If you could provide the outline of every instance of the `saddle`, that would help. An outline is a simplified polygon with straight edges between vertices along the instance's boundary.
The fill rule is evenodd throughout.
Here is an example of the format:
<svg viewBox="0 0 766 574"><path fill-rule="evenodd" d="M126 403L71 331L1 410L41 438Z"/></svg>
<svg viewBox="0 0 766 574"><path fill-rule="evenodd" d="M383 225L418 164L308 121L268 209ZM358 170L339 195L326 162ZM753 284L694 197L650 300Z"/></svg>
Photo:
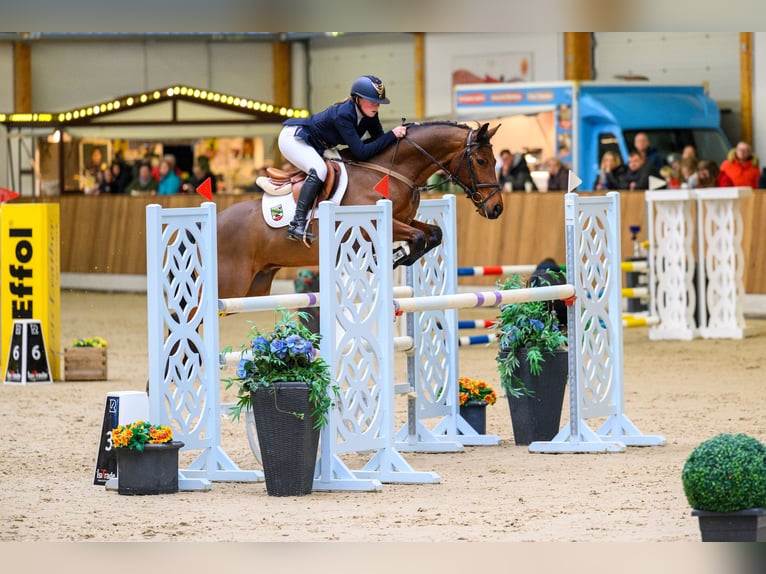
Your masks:
<svg viewBox="0 0 766 574"><path fill-rule="evenodd" d="M307 176L305 172L298 170L289 172L269 166L266 170L268 175L257 178L256 183L266 194L279 196L291 193L297 202L301 187ZM324 160L327 167L327 176L322 190L317 198L316 203L326 200L331 197L335 193L340 177L341 166L337 162L326 159Z"/></svg>

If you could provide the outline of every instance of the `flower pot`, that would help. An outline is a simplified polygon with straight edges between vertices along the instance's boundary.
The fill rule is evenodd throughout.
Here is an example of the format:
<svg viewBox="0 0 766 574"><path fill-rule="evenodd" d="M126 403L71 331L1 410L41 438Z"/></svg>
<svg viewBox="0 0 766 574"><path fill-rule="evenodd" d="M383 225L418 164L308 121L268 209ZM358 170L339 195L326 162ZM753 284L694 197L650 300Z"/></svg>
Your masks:
<svg viewBox="0 0 766 574"><path fill-rule="evenodd" d="M179 450L185 445L181 440L162 444L147 444L142 452L124 447L116 449L117 461L118 493L124 495L149 495L174 493L178 492L178 458Z"/></svg>
<svg viewBox="0 0 766 574"><path fill-rule="evenodd" d="M698 517L701 534L703 542L766 542L766 508L753 508L731 512L718 512L699 510L693 510L692 515Z"/></svg>
<svg viewBox="0 0 766 574"><path fill-rule="evenodd" d="M309 385L304 382L276 382L271 388L261 387L251 393L253 412L261 455L267 492L270 496L301 496L312 492L320 432L314 425L309 398ZM294 413L303 414L302 418L297 417Z"/></svg>
<svg viewBox="0 0 766 574"><path fill-rule="evenodd" d="M459 407L460 416L469 423L474 430L479 434L486 435L486 408L489 404L485 401L481 400L470 400Z"/></svg>
<svg viewBox="0 0 766 574"><path fill-rule="evenodd" d="M541 374L536 376L531 373L526 359L526 350L517 351L520 363L517 374L527 387L533 391L533 396L523 395L519 397L507 396L510 412L515 443L517 445L527 445L536 441L551 441L559 431L568 371L568 352L562 349L545 355ZM507 351L500 349L501 356Z"/></svg>
<svg viewBox="0 0 766 574"><path fill-rule="evenodd" d="M67 381L104 381L108 379L107 354L107 347L67 347L64 351L64 368L65 372L64 379Z"/></svg>

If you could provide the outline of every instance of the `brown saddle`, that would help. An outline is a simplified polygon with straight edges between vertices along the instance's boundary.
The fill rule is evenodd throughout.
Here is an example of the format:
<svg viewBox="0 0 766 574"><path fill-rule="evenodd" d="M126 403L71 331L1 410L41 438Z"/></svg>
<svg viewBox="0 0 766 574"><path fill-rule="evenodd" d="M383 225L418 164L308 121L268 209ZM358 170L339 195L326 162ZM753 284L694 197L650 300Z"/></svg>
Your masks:
<svg viewBox="0 0 766 574"><path fill-rule="evenodd" d="M269 182L276 190L290 183L293 196L297 203L297 200L302 186L307 176L305 172L298 170L288 172L278 168L270 167L266 167ZM335 193L340 177L340 172L341 168L338 162L325 159L327 167L327 177L322 190L316 200L315 204L328 199Z"/></svg>

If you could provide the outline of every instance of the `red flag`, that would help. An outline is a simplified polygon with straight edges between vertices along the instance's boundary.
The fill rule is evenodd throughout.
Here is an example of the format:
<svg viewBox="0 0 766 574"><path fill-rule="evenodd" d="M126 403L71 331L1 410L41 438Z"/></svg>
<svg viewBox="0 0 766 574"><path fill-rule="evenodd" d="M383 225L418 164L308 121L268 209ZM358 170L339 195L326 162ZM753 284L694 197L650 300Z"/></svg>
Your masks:
<svg viewBox="0 0 766 574"><path fill-rule="evenodd" d="M0 187L0 204L14 199L20 196L20 194L5 188Z"/></svg>
<svg viewBox="0 0 766 574"><path fill-rule="evenodd" d="M209 176L196 188L196 192L205 198L209 201L212 201L212 191L211 180Z"/></svg>
<svg viewBox="0 0 766 574"><path fill-rule="evenodd" d="M389 175L387 174L372 188L389 200Z"/></svg>

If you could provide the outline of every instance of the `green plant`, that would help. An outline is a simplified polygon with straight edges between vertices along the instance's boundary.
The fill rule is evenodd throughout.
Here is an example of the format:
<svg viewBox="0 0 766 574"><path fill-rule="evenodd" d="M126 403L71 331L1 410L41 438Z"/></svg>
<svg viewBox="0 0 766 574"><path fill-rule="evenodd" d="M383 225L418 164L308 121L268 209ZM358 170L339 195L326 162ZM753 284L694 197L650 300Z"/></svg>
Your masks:
<svg viewBox="0 0 766 574"><path fill-rule="evenodd" d="M100 337L96 336L85 339L82 338L74 340L71 345L71 347L107 347L107 341Z"/></svg>
<svg viewBox="0 0 766 574"><path fill-rule="evenodd" d="M172 430L169 426L155 425L146 421L141 420L136 422L125 425L121 425L111 431L111 437L112 445L116 448L127 448L142 452L146 444L162 444L172 442Z"/></svg>
<svg viewBox="0 0 766 574"><path fill-rule="evenodd" d="M563 331L550 303L546 301L531 301L520 303L513 303L502 306L495 328L499 330L499 344L500 352L496 358L501 384L507 395L518 397L523 395L532 396L534 392L518 376L522 351L526 351L526 360L533 375L539 375L542 371L545 355L566 347L567 337ZM514 274L497 283L502 290L517 289L525 287L522 276ZM554 271L547 272L552 280L561 278L564 274ZM540 281L543 285L551 283L543 277Z"/></svg>
<svg viewBox="0 0 766 574"><path fill-rule="evenodd" d="M729 512L753 508L766 507L766 446L756 439L745 434L732 434L722 433L703 442L692 451L685 463L682 472L682 483L688 503L693 509L717 512Z"/></svg>
<svg viewBox="0 0 766 574"><path fill-rule="evenodd" d="M315 428L320 428L327 423L327 415L339 393L337 385L332 384L330 370L327 364L318 354L318 344L322 335L310 331L299 319L305 319L307 314L299 311L293 312L281 308L276 310L280 315L271 332L263 334L252 322L247 342L242 345L242 357L237 368L237 377L226 379L226 388L236 385L238 389L237 402L231 409L232 418L238 420L243 409L251 408L251 392L263 387L274 390L273 382L305 382L309 384L309 399ZM302 413L290 413L302 419Z"/></svg>
<svg viewBox="0 0 766 574"><path fill-rule="evenodd" d="M497 397L493 388L484 381L480 381L464 377L459 377L459 399L461 407L470 401L484 401L489 405L495 404Z"/></svg>

